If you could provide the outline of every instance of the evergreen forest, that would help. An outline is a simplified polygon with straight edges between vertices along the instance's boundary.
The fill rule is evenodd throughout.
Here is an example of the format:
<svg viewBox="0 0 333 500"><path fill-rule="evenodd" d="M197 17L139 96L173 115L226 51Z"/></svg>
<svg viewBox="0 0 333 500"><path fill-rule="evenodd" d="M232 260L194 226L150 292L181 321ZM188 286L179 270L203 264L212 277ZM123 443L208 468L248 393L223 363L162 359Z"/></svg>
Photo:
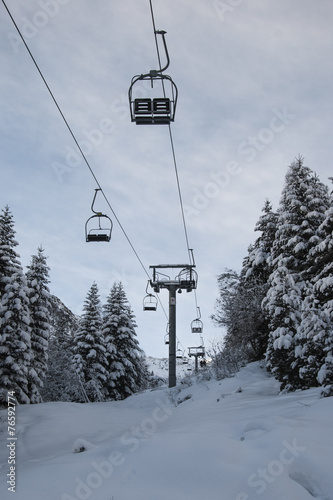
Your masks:
<svg viewBox="0 0 333 500"><path fill-rule="evenodd" d="M137 341L135 317L128 302L123 286L121 282L114 283L105 305L101 304L96 283L92 284L85 301L81 317L77 317L57 298L49 293L49 269L43 248L39 247L36 255L32 256L31 263L24 274L16 248L18 243L15 239L15 233L13 215L7 205L0 217L0 405L6 405L8 391L13 391L19 403L39 403L43 401L66 401L85 402L115 400L121 400L138 391L146 388L148 383L152 383L152 378L148 371L144 354Z"/></svg>
<svg viewBox="0 0 333 500"><path fill-rule="evenodd" d="M223 375L250 361L264 359L268 369L280 382L281 390L290 391L317 386L323 386L323 395L333 395L333 338L332 323L333 301L333 213L332 194L313 171L304 165L304 158L298 157L288 169L278 208L275 212L267 199L254 230L260 235L248 248L248 252L243 261L240 272L228 269L218 276L219 294L212 319L215 323L226 328L226 333L222 346L215 347L217 371Z"/></svg>
<svg viewBox="0 0 333 500"><path fill-rule="evenodd" d="M299 156L288 168L278 208L274 210L269 200L265 201L262 211L254 230L260 234L249 247L239 272L227 268L218 276L219 294L211 320L225 331L223 340L211 348L212 363L205 369L219 378L233 375L241 366L251 361L264 360L267 369L279 380L281 389L287 392L322 385L324 397L333 395L333 340L332 321L333 299L333 197L328 188L309 167L305 166L303 158ZM8 391L14 391L19 403L39 403L43 401L67 401L82 402L122 400L134 393L152 386L154 382L146 364L145 357L137 339L135 318L121 281L113 284L105 304L101 304L97 283L93 283L84 302L82 315L77 317L49 292L49 267L41 245L24 273L16 247L14 219L7 205L0 216L0 405L5 404Z"/></svg>

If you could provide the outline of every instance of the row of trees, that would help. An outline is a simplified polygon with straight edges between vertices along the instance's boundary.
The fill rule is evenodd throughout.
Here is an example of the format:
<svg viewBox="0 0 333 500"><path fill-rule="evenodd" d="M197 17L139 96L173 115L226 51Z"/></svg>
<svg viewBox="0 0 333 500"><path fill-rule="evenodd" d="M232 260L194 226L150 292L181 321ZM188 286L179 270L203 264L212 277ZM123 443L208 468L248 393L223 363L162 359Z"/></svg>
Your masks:
<svg viewBox="0 0 333 500"><path fill-rule="evenodd" d="M303 158L299 157L288 169L278 209L275 213L270 202L266 201L260 218L254 230L262 233L249 248L240 273L227 269L218 279L220 293L212 321L227 328L221 357L248 361L266 358L267 367L280 380L282 389L291 390L323 385L325 394L333 394L333 325L332 321L333 303L333 198L329 193L328 187L321 183L317 175L304 165Z"/></svg>
<svg viewBox="0 0 333 500"><path fill-rule="evenodd" d="M49 349L50 353L49 368L43 395L45 400L95 401L118 400L123 399L147 386L149 378L145 357L136 337L134 316L125 294L122 283L114 283L105 305L101 305L97 286L94 282L89 291L83 307L83 313L77 324L77 329L74 335L69 333L67 319L61 320L56 329L56 334L51 337Z"/></svg>
<svg viewBox="0 0 333 500"><path fill-rule="evenodd" d="M32 257L31 263L24 272L17 252L13 217L7 205L0 216L0 404L6 404L8 391L14 391L19 403L38 403L43 400L96 401L103 401L111 399L123 399L147 385L149 377L143 353L136 338L134 315L128 303L122 284L116 282L111 290L106 304L102 307L99 298L97 285L93 284L87 296L81 318L76 318L61 302L49 293L49 270L43 248L38 248L38 253Z"/></svg>
<svg viewBox="0 0 333 500"><path fill-rule="evenodd" d="M15 238L13 217L7 206L0 217L0 403L5 403L7 399L7 391L14 391L18 401L22 403L37 403L41 401L41 396L40 392L47 367L47 350L49 333L48 312L49 291L48 286L49 281L47 264L42 247L38 248L38 254L32 257L31 263L25 274L15 249L18 244Z"/></svg>

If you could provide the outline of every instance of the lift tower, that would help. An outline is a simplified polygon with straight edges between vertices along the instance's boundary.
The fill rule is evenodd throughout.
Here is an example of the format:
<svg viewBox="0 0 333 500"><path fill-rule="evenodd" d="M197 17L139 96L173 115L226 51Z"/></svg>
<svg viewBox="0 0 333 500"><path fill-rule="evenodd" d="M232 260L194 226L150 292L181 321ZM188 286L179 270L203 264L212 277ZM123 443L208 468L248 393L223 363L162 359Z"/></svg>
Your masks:
<svg viewBox="0 0 333 500"><path fill-rule="evenodd" d="M183 289L189 292L197 288L197 274L194 269L195 265L193 260L193 264L171 264L150 266L153 271L153 277L150 283L155 292L158 294L161 288L165 288L169 290L169 388L176 386L176 292L181 293ZM171 270L180 270L176 276L172 277L161 271Z"/></svg>

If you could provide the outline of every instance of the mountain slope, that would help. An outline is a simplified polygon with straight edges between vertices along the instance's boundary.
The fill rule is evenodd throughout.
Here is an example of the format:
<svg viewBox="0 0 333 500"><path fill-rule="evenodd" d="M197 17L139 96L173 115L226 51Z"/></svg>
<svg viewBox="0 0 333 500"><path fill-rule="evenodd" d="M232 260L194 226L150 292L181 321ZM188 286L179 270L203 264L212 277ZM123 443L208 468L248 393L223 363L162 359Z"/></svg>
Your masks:
<svg viewBox="0 0 333 500"><path fill-rule="evenodd" d="M268 500L332 500L333 484L331 454L333 443L333 398L319 399L320 388L280 395L277 382L256 363L251 363L233 378L220 381L193 381L192 385L181 384L173 389L162 388L135 395L121 402L83 404L63 403L49 403L31 406L23 405L17 408L17 443L16 500L162 500L201 500L205 498L216 500L251 500L257 498ZM0 458L2 479L9 471L8 458L6 412L1 410ZM0 488L1 499L12 498L3 479Z"/></svg>

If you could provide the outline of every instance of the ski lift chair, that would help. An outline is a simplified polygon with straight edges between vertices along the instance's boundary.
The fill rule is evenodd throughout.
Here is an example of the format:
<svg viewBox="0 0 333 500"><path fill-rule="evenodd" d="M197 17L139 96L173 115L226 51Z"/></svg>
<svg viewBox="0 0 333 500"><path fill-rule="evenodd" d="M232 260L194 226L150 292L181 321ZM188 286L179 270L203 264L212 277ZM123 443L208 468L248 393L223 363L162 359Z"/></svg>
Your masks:
<svg viewBox="0 0 333 500"><path fill-rule="evenodd" d="M191 329L192 333L202 333L203 329L203 324L201 320L197 318L198 319L193 320L191 324Z"/></svg>
<svg viewBox="0 0 333 500"><path fill-rule="evenodd" d="M134 76L132 79L128 94L130 107L131 121L138 125L153 124L158 125L169 124L174 121L176 107L178 95L178 91L177 87L170 76L162 74L169 67L170 62L165 39L165 31L155 31L155 34L162 34L167 61L167 65L159 70L152 70L148 73ZM160 97L153 97L135 98L134 96L136 89L142 90L143 84L149 80L152 89L155 87L160 93Z"/></svg>
<svg viewBox="0 0 333 500"><path fill-rule="evenodd" d="M194 356L200 357L204 357L205 355L205 347L203 346L199 346L197 347L189 347L189 351L188 353L189 357Z"/></svg>
<svg viewBox="0 0 333 500"><path fill-rule="evenodd" d="M176 354L176 358L179 359L183 359L184 352L180 349L177 349Z"/></svg>
<svg viewBox="0 0 333 500"><path fill-rule="evenodd" d="M157 304L158 300L156 296L148 292L149 280L148 280L146 288L146 295L143 300L143 310L146 311L156 311L157 307Z"/></svg>
<svg viewBox="0 0 333 500"><path fill-rule="evenodd" d="M166 327L166 333L164 337L164 341L165 345L169 345L170 342L168 341L170 340L169 337L169 322Z"/></svg>
<svg viewBox="0 0 333 500"><path fill-rule="evenodd" d="M183 359L184 355L184 352L181 348L180 350L179 344L178 342L176 353L176 359Z"/></svg>
<svg viewBox="0 0 333 500"><path fill-rule="evenodd" d="M140 75L133 78L129 91L129 101L130 105L131 121L136 123L138 125L154 124L155 125L167 125L174 121L178 92L177 88L170 76L157 74L153 71L145 75ZM152 88L155 83L155 88L159 86L162 96L166 88L169 92L170 96L158 97L152 98L148 97L142 98L134 98L133 96L135 89L139 83L146 80L150 80ZM169 83L169 85L164 84Z"/></svg>
<svg viewBox="0 0 333 500"><path fill-rule="evenodd" d="M157 300L156 296L152 294L149 294L145 296L143 300L143 310L146 311L156 311L157 309Z"/></svg>
<svg viewBox="0 0 333 500"><path fill-rule="evenodd" d="M97 193L101 189L96 189L92 204L90 209L95 213L87 221L85 225L85 230L86 242L110 242L111 236L113 225L112 221L109 216L101 213L94 210L94 205Z"/></svg>

